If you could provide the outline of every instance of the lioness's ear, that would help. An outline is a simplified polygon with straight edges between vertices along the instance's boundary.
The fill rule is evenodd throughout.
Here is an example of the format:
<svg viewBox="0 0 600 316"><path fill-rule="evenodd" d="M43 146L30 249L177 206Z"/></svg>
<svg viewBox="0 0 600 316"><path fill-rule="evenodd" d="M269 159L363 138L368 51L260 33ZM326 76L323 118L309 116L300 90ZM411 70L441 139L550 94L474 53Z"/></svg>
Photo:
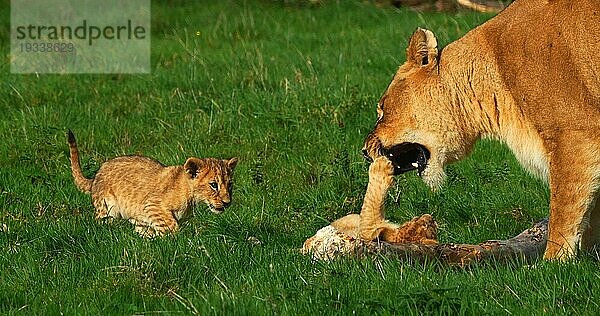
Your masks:
<svg viewBox="0 0 600 316"><path fill-rule="evenodd" d="M437 41L434 35L431 31L420 28L417 29L412 36L406 53L407 61L418 67L423 67L437 64L438 49L437 48Z"/></svg>
<svg viewBox="0 0 600 316"><path fill-rule="evenodd" d="M238 158L235 157L225 161L229 169L232 170L235 168L238 162Z"/></svg>
<svg viewBox="0 0 600 316"><path fill-rule="evenodd" d="M197 175L199 171L203 166L204 165L204 161L198 158L192 157L187 159L184 165L184 169L186 173L187 173L192 177L190 178L195 178Z"/></svg>

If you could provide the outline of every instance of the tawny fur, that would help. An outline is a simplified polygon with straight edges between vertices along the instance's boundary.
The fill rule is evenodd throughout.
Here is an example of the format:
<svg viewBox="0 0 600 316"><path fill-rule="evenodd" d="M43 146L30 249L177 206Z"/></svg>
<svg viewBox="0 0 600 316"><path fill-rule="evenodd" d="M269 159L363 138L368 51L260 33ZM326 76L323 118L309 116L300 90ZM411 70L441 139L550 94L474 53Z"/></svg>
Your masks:
<svg viewBox="0 0 600 316"><path fill-rule="evenodd" d="M81 170L77 145L73 133L69 130L68 137L72 174L76 185L84 193L91 194L93 204L96 210L96 219L117 218L127 219L136 226L135 230L142 235L148 237L176 232L179 228L178 221L188 217L193 206L204 201L214 213L220 213L231 201L231 189L232 173L237 163L237 158L222 160L211 158L200 159L193 157L188 159L183 166L165 166L153 159L140 156L126 156L118 157L103 163L93 179L86 179Z"/></svg>
<svg viewBox="0 0 600 316"><path fill-rule="evenodd" d="M382 156L373 162L369 168L369 181L360 214L359 237L366 240L372 240L378 237L384 228L397 229L397 225L385 221L384 214L384 204L385 198L389 189L393 183L393 167L389 161Z"/></svg>
<svg viewBox="0 0 600 316"><path fill-rule="evenodd" d="M437 226L431 215L427 214L422 215L400 225L385 220L384 215L384 201L388 191L393 182L393 168L389 160L383 157L378 157L371 165L369 169L369 181L360 214L350 214L331 223L331 225L339 231L355 238L359 238L370 241L378 238L384 241L394 243L416 243L433 244L437 243Z"/></svg>
<svg viewBox="0 0 600 316"><path fill-rule="evenodd" d="M492 138L505 142L525 168L549 183L551 193L549 238L544 258L549 259L566 259L575 255L578 250L588 250L600 244L600 203L597 203L600 184L600 61L595 54L600 48L600 2L593 0L516 0L503 12L449 45L439 55L435 36L430 31L419 29L412 36L407 51L407 62L400 67L378 105L378 122L365 141L365 151L374 158L380 155L380 149L407 142L422 144L432 154L422 175L423 180L434 189L441 185L445 177L443 167L468 155L479 138Z"/></svg>

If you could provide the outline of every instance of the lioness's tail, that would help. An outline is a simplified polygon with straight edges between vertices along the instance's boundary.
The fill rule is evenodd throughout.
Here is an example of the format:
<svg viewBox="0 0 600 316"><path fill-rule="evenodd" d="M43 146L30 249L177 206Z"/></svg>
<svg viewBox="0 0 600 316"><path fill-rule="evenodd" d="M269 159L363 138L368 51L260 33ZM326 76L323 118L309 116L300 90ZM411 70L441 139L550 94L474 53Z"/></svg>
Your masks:
<svg viewBox="0 0 600 316"><path fill-rule="evenodd" d="M76 185L82 192L87 193L91 193L91 191L93 180L84 177L81 168L79 159L79 155L78 151L75 137L72 131L69 128L68 133L68 140L70 151L70 158L72 174Z"/></svg>

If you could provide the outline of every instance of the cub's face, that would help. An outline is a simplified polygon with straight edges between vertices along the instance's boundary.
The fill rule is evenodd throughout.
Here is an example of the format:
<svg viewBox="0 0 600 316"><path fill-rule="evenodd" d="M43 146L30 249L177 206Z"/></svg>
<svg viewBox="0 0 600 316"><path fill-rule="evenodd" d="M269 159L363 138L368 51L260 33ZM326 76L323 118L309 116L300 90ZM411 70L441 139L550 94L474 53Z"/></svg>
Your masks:
<svg viewBox="0 0 600 316"><path fill-rule="evenodd" d="M198 203L202 202L206 203L210 210L214 213L219 214L231 203L232 179L234 169L237 164L237 158L232 158L228 160L222 160L211 158L206 158L202 159L196 158L189 158L186 162L184 166L192 192L194 202Z"/></svg>
<svg viewBox="0 0 600 316"><path fill-rule="evenodd" d="M419 175L433 190L441 185L445 176L443 168L446 164L461 158L465 150L461 140L461 135L450 106L452 100L440 82L437 56L437 41L430 31L418 29L411 38L407 52L407 62L400 67L377 105L377 122L375 127L365 140L363 151L365 158L370 161L380 156L386 156L394 166L394 173L399 174L417 169Z"/></svg>

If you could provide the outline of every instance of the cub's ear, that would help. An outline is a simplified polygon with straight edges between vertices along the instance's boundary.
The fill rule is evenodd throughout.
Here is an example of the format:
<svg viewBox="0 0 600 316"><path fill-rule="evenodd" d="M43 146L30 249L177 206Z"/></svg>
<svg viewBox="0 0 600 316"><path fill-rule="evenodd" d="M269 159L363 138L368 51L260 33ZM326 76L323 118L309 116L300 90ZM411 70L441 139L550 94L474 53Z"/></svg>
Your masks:
<svg viewBox="0 0 600 316"><path fill-rule="evenodd" d="M438 51L437 46L437 41L434 35L431 31L418 27L411 37L409 45L406 52L407 62L411 63L416 67L430 67L437 64Z"/></svg>
<svg viewBox="0 0 600 316"><path fill-rule="evenodd" d="M232 170L236 167L238 162L238 158L236 157L230 159L225 161L229 169Z"/></svg>
<svg viewBox="0 0 600 316"><path fill-rule="evenodd" d="M186 173L187 173L192 177L190 178L195 178L204 165L204 161L198 158L192 157L187 159L184 165L184 169Z"/></svg>

